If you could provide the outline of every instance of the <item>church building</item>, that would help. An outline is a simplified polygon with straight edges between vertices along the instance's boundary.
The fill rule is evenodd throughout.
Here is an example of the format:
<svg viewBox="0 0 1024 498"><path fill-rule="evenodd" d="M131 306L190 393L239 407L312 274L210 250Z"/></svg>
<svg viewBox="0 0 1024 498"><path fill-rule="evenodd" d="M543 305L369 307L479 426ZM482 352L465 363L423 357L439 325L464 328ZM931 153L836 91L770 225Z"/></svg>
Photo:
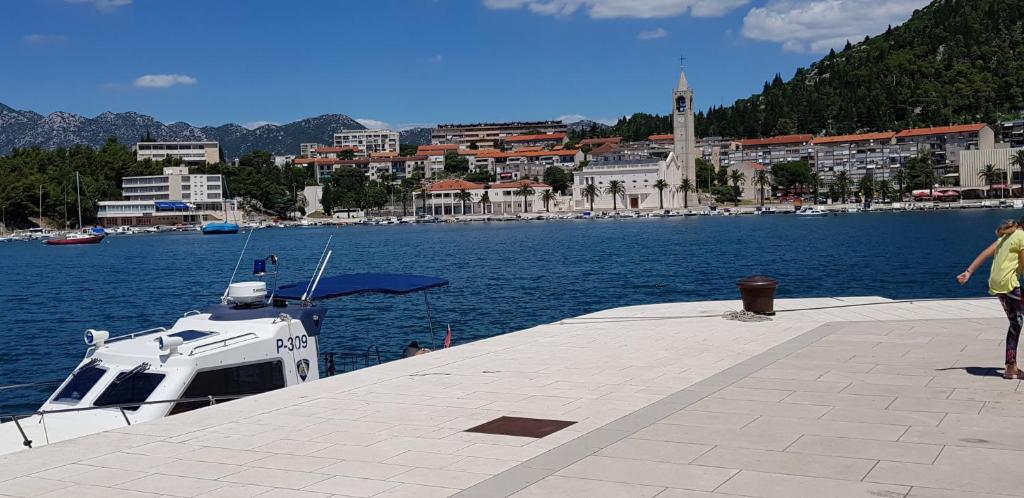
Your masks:
<svg viewBox="0 0 1024 498"><path fill-rule="evenodd" d="M697 196L692 190L684 200L684 194L679 188L687 178L692 186L696 184L695 165L695 145L693 103L693 93L681 68L677 86L673 92L672 112L673 116L673 146L666 154L666 148L650 143L628 144L608 144L592 151L589 165L574 173L572 209L582 210L609 211L613 209L640 210L679 209L685 206L697 207ZM599 193L592 201L585 193L590 185L594 185ZM614 196L608 190L613 181L621 186L620 193ZM665 187L660 190L657 185Z"/></svg>

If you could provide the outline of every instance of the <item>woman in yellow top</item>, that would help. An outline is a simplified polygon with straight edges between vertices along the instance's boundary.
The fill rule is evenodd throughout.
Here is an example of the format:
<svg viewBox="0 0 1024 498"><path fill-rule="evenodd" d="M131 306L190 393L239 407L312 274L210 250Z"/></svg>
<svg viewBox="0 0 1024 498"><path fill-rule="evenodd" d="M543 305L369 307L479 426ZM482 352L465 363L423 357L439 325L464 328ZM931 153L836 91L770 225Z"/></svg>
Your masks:
<svg viewBox="0 0 1024 498"><path fill-rule="evenodd" d="M1020 379L1024 377L1016 363L1017 345L1024 322L1024 302L1022 298L1020 279L1024 263L1024 217L1019 223L1009 220L1003 223L996 232L998 239L974 259L966 271L959 275L957 279L961 285L966 284L974 272L989 258L993 258L989 281L989 293L998 297L1009 321L1009 326L1006 338L1006 347L1004 379Z"/></svg>

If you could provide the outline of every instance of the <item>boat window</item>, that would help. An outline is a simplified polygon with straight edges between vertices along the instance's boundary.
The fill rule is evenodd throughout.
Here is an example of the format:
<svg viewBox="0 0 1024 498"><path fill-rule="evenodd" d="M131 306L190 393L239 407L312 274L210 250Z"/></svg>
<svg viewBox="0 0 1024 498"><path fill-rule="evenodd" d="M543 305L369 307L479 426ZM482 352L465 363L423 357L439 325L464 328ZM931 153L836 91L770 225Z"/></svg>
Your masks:
<svg viewBox="0 0 1024 498"><path fill-rule="evenodd" d="M139 372L134 368L133 370L120 373L110 385L97 399L93 406L110 406L144 402L163 380L164 374L157 373ZM128 406L123 409L130 411L138 410L138 406Z"/></svg>
<svg viewBox="0 0 1024 498"><path fill-rule="evenodd" d="M212 396L257 394L285 387L283 365L280 360L236 366L198 372L181 397L190 398ZM171 414L179 413L210 405L208 401L180 402L172 409Z"/></svg>
<svg viewBox="0 0 1024 498"><path fill-rule="evenodd" d="M206 331L192 330L186 330L178 332L169 334L167 336L175 337L179 337L185 342L191 341L206 337L213 334L213 332Z"/></svg>
<svg viewBox="0 0 1024 498"><path fill-rule="evenodd" d="M72 374L71 378L54 398L54 402L63 402L78 403L93 388L98 381L106 372L106 370L93 364L83 367Z"/></svg>

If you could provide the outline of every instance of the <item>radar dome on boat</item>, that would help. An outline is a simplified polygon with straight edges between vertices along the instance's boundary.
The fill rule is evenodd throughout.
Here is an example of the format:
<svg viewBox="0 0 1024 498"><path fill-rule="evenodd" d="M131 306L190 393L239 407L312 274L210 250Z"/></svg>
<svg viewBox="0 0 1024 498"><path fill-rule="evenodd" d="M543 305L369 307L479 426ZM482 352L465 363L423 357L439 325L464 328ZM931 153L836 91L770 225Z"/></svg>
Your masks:
<svg viewBox="0 0 1024 498"><path fill-rule="evenodd" d="M230 300L236 304L245 305L260 303L266 299L267 291L266 283L262 282L242 282L230 284L227 295Z"/></svg>

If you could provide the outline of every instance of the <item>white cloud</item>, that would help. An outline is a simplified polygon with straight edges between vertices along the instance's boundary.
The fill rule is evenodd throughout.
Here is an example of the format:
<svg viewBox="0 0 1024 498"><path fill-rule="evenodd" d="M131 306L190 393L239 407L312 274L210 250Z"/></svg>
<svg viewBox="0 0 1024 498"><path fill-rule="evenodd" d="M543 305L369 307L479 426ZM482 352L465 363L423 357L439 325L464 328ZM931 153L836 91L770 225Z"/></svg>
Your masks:
<svg viewBox="0 0 1024 498"><path fill-rule="evenodd" d="M132 4L134 0L64 0L68 3L83 4L93 4L99 11L108 12L115 10L120 7L126 6Z"/></svg>
<svg viewBox="0 0 1024 498"><path fill-rule="evenodd" d="M144 75L134 80L133 85L140 88L166 88L178 85L193 85L197 83L197 79L191 76L178 74L153 74L149 75Z"/></svg>
<svg viewBox="0 0 1024 498"><path fill-rule="evenodd" d="M744 36L751 39L782 43L783 50L791 52L826 52L832 48L841 48L848 40L855 43L860 41L867 35L875 35L885 30L888 25L897 25L909 18L913 11L928 4L930 0L771 0L766 6L751 9L744 18L742 31Z"/></svg>
<svg viewBox="0 0 1024 498"><path fill-rule="evenodd" d="M367 118L355 118L356 121L364 126L368 129L392 129L389 123L384 121Z"/></svg>
<svg viewBox="0 0 1024 498"><path fill-rule="evenodd" d="M67 37L63 35L53 34L43 34L35 33L23 36L22 39L23 43L30 45L50 45L62 43L67 41Z"/></svg>
<svg viewBox="0 0 1024 498"><path fill-rule="evenodd" d="M582 9L587 11L589 16L596 19L621 18L659 18L676 16L686 13L696 17L715 17L723 15L740 6L747 4L749 0L484 0L484 6L493 9L516 9L524 7L535 13L543 15L564 16L570 15Z"/></svg>
<svg viewBox="0 0 1024 498"><path fill-rule="evenodd" d="M590 117L580 114L569 114L560 116L555 119L567 124L587 120L609 125L614 125L617 121L616 119L602 118L596 118Z"/></svg>
<svg viewBox="0 0 1024 498"><path fill-rule="evenodd" d="M653 30L642 31L637 35L637 39L645 41L661 38L667 36L667 32L663 29L659 27Z"/></svg>
<svg viewBox="0 0 1024 498"><path fill-rule="evenodd" d="M280 125L280 123L271 121L254 121L248 122L242 124L243 127L252 130L260 127L266 125Z"/></svg>

